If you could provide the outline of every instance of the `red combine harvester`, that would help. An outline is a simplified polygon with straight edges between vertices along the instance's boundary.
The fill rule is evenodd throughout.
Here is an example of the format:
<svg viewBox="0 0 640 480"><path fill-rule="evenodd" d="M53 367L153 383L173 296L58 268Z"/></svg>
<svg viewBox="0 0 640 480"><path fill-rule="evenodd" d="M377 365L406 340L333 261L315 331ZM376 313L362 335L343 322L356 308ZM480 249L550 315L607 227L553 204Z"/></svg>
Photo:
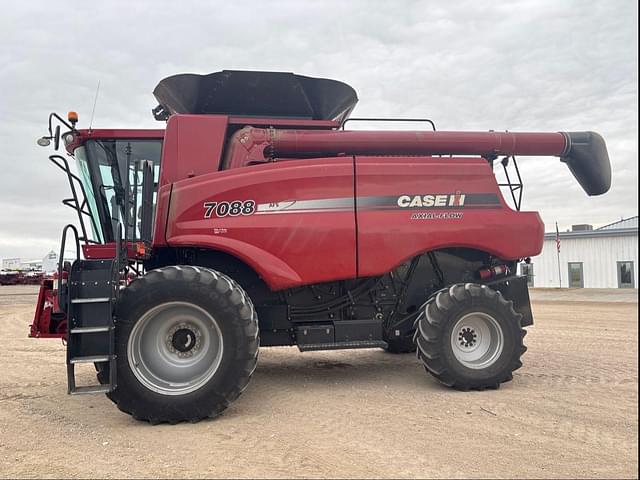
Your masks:
<svg viewBox="0 0 640 480"><path fill-rule="evenodd" d="M515 156L560 156L588 195L604 194L610 187L610 165L604 140L596 133L437 132L431 120L422 119L433 131L356 131L344 129L357 101L355 90L341 82L273 72L225 71L208 75L179 75L163 79L153 92L159 103L152 113L167 126L160 130L76 129L77 117L72 111L67 121L51 113L48 134L38 144L62 143L77 165L73 174L66 156L51 154L50 159L65 172L73 195L62 202L77 210L79 223L63 228L61 259L70 233L78 256L72 263L61 260L55 277L43 281L30 336L66 338L69 394L104 392L121 410L149 423L193 421L219 414L245 389L256 366L259 346L297 345L301 351L381 347L392 353L417 352L418 360L442 383L460 390L498 388L522 364L524 329L533 323L526 279L516 275L517 264L542 251L544 225L536 212L520 212L522 186ZM98 385L76 386L75 366L83 362L96 365ZM499 185L492 168L504 168L508 183ZM509 187L515 210L506 204L499 186Z"/></svg>

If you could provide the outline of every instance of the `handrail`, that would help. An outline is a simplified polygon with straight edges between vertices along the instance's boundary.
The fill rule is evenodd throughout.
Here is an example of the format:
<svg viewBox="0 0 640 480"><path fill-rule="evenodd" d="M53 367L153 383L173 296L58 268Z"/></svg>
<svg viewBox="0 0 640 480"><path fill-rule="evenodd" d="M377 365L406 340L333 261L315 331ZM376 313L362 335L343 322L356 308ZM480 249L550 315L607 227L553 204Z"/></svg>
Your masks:
<svg viewBox="0 0 640 480"><path fill-rule="evenodd" d="M505 156L501 161L506 179L506 183L499 183L499 187L508 187L510 191L514 205L517 211L520 211L522 202L523 192L523 183L515 155L510 156ZM510 158L515 168L516 177L517 181L512 181L508 171L508 167ZM517 191L518 196L515 195Z"/></svg>
<svg viewBox="0 0 640 480"><path fill-rule="evenodd" d="M350 121L362 121L385 122L420 122L429 123L434 131L436 131L436 127L434 122L430 119L424 118L369 118L360 117L362 118L349 118L344 121L341 125L341 129L344 130L346 124Z"/></svg>
<svg viewBox="0 0 640 480"><path fill-rule="evenodd" d="M71 229L74 235L76 246L76 258L80 260L80 243L78 231L74 225L68 224L63 229L61 242L60 253L58 260L58 287L57 292L58 306L66 313L68 310L67 306L68 300L68 284L66 285L64 294L67 298L63 303L63 283L64 261L64 257L66 242L66 238L68 230Z"/></svg>
<svg viewBox="0 0 640 480"><path fill-rule="evenodd" d="M65 157L55 154L49 156L49 160L66 173L73 198L63 199L62 203L76 210L82 232L82 237L78 237L86 243L100 243L92 240L88 237L82 214L89 216L94 231L99 232L99 230L92 212L84 210L84 205L87 205L87 195L82 182L78 176L71 172L68 161ZM78 183L84 199L81 205L79 201L74 181Z"/></svg>
<svg viewBox="0 0 640 480"><path fill-rule="evenodd" d="M122 237L122 222L118 221L116 227L115 250L115 262L117 270L119 271L128 264L128 243L124 241ZM125 266L122 265L124 256Z"/></svg>

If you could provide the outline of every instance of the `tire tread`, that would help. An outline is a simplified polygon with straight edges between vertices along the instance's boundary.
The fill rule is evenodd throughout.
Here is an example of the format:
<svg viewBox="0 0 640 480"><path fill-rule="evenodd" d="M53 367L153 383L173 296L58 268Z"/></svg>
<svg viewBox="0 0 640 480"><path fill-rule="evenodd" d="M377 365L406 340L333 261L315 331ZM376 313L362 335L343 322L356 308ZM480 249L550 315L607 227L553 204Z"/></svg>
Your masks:
<svg viewBox="0 0 640 480"><path fill-rule="evenodd" d="M447 289L435 293L425 305L423 312L416 321L416 331L414 335L414 340L417 346L417 356L423 363L427 371L445 385L460 390L473 390L496 389L502 383L510 381L513 377L512 372L523 366L519 357L527 350L522 341L527 331L521 326L522 316L514 310L512 301L506 300L500 292L479 284L466 283L453 285ZM452 309L460 307L466 304L472 306L484 298L495 304L497 309L507 314L510 321L516 322L520 333L519 338L520 344L515 348L507 368L499 374L498 378L492 378L482 381L472 381L461 378L446 365L441 356L441 348L443 332Z"/></svg>
<svg viewBox="0 0 640 480"><path fill-rule="evenodd" d="M152 424L165 423L173 424L185 421L194 423L203 419L217 416L236 400L247 387L257 365L259 349L259 332L257 314L251 300L243 289L229 277L219 272L205 267L184 265L160 268L148 272L145 276L135 279L122 293L118 307L124 311L149 289L153 289L155 284L168 280L176 280L200 284L204 286L217 297L223 310L234 315L248 347L248 354L242 354L234 359L238 369L235 382L223 391L218 391L204 404L191 405L187 408L181 408L168 404L164 409L150 408L144 399L137 399L118 388L107 395L120 410L138 420ZM99 381L103 382L108 376L108 368L96 366ZM133 324L132 320L123 317L120 322Z"/></svg>

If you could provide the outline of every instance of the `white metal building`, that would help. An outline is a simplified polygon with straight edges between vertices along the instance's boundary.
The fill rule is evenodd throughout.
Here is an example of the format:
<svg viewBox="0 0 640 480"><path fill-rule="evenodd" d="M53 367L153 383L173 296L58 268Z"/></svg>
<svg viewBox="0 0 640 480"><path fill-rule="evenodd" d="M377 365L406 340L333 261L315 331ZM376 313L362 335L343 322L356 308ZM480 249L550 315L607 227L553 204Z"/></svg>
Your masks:
<svg viewBox="0 0 640 480"><path fill-rule="evenodd" d="M50 273L56 271L58 267L58 255L59 254L52 250L42 259L42 271L46 273Z"/></svg>
<svg viewBox="0 0 640 480"><path fill-rule="evenodd" d="M539 256L531 258L531 264L520 264L520 274L529 275L529 285L535 287L608 288L638 288L638 215L595 229L588 225L574 225L570 232L559 232L560 244L559 266L556 245L556 232L545 233L543 251ZM561 276L559 281L559 271Z"/></svg>
<svg viewBox="0 0 640 480"><path fill-rule="evenodd" d="M19 270L21 265L22 260L19 258L6 258L2 260L2 270Z"/></svg>
<svg viewBox="0 0 640 480"><path fill-rule="evenodd" d="M21 258L7 258L2 260L2 270L11 271L41 271L45 273L51 273L57 270L58 260L58 255L59 254L52 250L41 260L25 260ZM65 259L69 259L72 261L75 257L75 252L71 251L65 251Z"/></svg>

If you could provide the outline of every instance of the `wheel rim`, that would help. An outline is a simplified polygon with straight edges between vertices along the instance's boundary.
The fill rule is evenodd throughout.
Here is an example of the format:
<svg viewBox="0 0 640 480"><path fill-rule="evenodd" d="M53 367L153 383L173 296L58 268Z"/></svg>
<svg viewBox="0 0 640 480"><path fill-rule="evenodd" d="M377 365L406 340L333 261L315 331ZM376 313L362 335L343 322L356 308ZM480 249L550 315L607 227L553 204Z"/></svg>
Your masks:
<svg viewBox="0 0 640 480"><path fill-rule="evenodd" d="M158 393L168 395L182 395L195 391L209 381L219 368L223 352L223 339L221 331L214 317L203 309L193 304L185 302L169 302L154 307L145 313L134 326L129 337L127 349L129 365L136 378L149 389Z"/></svg>
<svg viewBox="0 0 640 480"><path fill-rule="evenodd" d="M478 369L486 368L494 364L501 355L504 345L504 338L502 330L495 318L485 312L474 312L465 315L458 320L451 331L451 348L456 359L467 368Z"/></svg>

